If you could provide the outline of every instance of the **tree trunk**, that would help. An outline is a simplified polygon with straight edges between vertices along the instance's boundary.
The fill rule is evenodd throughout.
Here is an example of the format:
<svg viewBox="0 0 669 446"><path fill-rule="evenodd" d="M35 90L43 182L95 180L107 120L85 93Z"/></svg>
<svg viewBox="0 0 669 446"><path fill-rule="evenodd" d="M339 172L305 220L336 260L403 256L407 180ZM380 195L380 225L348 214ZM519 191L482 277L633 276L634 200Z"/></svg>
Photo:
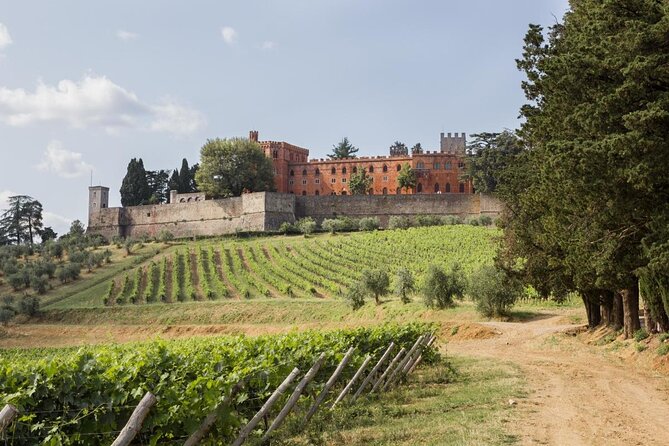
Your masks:
<svg viewBox="0 0 669 446"><path fill-rule="evenodd" d="M645 328L648 333L653 333L657 332L657 324L652 316L650 308L646 300L643 300L643 306L644 322Z"/></svg>
<svg viewBox="0 0 669 446"><path fill-rule="evenodd" d="M640 329L639 310L639 296L638 283L622 290L621 291L624 313L623 319L624 337L626 339L632 338L635 332Z"/></svg>
<svg viewBox="0 0 669 446"><path fill-rule="evenodd" d="M602 324L606 326L611 326L613 323L613 304L614 298L613 293L607 290L603 290L600 297Z"/></svg>
<svg viewBox="0 0 669 446"><path fill-rule="evenodd" d="M582 292L581 295L585 305L589 328L594 328L600 324L601 320L601 316L599 304L599 298L598 293L590 291Z"/></svg>
<svg viewBox="0 0 669 446"><path fill-rule="evenodd" d="M622 296L620 292L615 292L613 300L613 320L611 325L614 330L619 330L623 328L624 320L624 316L623 303Z"/></svg>

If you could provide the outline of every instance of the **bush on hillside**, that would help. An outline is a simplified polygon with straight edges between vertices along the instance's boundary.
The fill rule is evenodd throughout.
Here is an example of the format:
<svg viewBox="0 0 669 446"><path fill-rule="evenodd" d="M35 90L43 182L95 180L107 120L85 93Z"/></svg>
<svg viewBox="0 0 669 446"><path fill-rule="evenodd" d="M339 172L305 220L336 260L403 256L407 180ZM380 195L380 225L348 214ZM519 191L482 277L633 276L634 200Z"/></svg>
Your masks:
<svg viewBox="0 0 669 446"><path fill-rule="evenodd" d="M289 222L283 222L280 226L278 232L285 234L283 235L294 234L299 233L299 231L294 224L293 224Z"/></svg>
<svg viewBox="0 0 669 446"><path fill-rule="evenodd" d="M348 289L345 295L345 298L353 310L356 310L364 306L364 302L366 295L366 290L361 282L356 282Z"/></svg>
<svg viewBox="0 0 669 446"><path fill-rule="evenodd" d="M411 271L406 268L400 268L397 272L395 280L395 293L400 299L402 303L407 303L411 302L410 294L415 291L415 281Z"/></svg>
<svg viewBox="0 0 669 446"><path fill-rule="evenodd" d="M360 219L359 224L359 229L362 231L369 231L378 230L380 226L380 222L378 218L376 217L368 217Z"/></svg>
<svg viewBox="0 0 669 446"><path fill-rule="evenodd" d="M305 217L297 221L296 225L299 231L306 236L312 234L317 228L316 222L313 218L309 217Z"/></svg>
<svg viewBox="0 0 669 446"><path fill-rule="evenodd" d="M476 302L477 308L480 314L486 317L494 317L505 316L513 305L522 291L522 287L518 282L513 279L508 277L505 272L493 266L484 266L473 274L470 278L470 283L468 289L468 293L472 299Z"/></svg>
<svg viewBox="0 0 669 446"><path fill-rule="evenodd" d="M32 275L30 283L31 288L39 295L45 294L48 288L49 283L47 277L44 275Z"/></svg>
<svg viewBox="0 0 669 446"><path fill-rule="evenodd" d="M380 297L385 296L389 291L390 280L387 272L383 269L375 269L371 270L367 270L363 271L360 281L366 291L374 296L376 304L380 304Z"/></svg>
<svg viewBox="0 0 669 446"><path fill-rule="evenodd" d="M389 218L388 229L406 229L413 226L413 222L410 217L398 216L392 216Z"/></svg>
<svg viewBox="0 0 669 446"><path fill-rule="evenodd" d="M321 228L325 231L335 235L336 232L340 232L344 230L345 222L340 219L324 219L321 224Z"/></svg>
<svg viewBox="0 0 669 446"><path fill-rule="evenodd" d="M38 297L34 296L25 296L19 303L19 313L26 315L31 317L39 314L40 301Z"/></svg>
<svg viewBox="0 0 669 446"><path fill-rule="evenodd" d="M463 277L463 273L457 264L452 267L448 273L440 267L436 265L430 265L423 283L422 292L426 306L430 308L436 308L441 309L453 306L455 298L462 299L466 286L466 282Z"/></svg>

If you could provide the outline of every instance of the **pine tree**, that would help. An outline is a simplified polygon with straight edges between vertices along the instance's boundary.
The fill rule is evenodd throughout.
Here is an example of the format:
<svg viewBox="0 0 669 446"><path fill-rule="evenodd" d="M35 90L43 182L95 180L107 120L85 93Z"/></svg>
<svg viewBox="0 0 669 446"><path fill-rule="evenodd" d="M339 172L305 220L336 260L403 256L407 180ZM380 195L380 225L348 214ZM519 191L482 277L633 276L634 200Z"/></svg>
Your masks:
<svg viewBox="0 0 669 446"><path fill-rule="evenodd" d="M357 148L351 144L347 137L344 137L339 143L333 146L333 153L328 155L329 159L334 159L355 158L358 151L358 148Z"/></svg>

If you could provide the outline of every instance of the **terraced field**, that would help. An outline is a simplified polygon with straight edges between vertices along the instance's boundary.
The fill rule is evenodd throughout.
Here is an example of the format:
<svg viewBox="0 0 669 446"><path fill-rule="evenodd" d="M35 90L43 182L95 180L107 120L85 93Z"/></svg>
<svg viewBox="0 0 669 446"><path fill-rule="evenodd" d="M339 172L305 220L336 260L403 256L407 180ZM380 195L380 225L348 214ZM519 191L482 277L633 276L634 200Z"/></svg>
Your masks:
<svg viewBox="0 0 669 446"><path fill-rule="evenodd" d="M494 240L498 232L493 229L460 225L365 233L284 237L214 240L177 244L148 260L108 281L104 293L84 291L56 304L50 308L113 306L152 303L169 303L226 299L281 298L301 298L314 297L330 299L342 296L365 268L385 268L392 276L399 267L407 267L419 281L431 263L447 267L458 262L466 273L492 261L494 250Z"/></svg>

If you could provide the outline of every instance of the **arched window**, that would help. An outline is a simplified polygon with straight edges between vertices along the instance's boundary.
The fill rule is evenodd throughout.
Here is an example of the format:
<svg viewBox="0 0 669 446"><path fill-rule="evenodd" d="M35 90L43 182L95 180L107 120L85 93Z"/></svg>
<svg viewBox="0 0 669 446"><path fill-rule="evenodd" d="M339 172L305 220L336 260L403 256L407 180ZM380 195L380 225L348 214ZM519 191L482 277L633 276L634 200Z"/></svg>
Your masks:
<svg viewBox="0 0 669 446"><path fill-rule="evenodd" d="M273 153L273 157L274 159L278 158L278 151L274 150Z"/></svg>
<svg viewBox="0 0 669 446"><path fill-rule="evenodd" d="M317 176L321 175L320 174L320 170L317 168L316 167L315 174Z"/></svg>
<svg viewBox="0 0 669 446"><path fill-rule="evenodd" d="M401 188L398 187L396 190L396 194L399 195L401 194Z"/></svg>
<svg viewBox="0 0 669 446"><path fill-rule="evenodd" d="M463 183L459 183L459 191L460 193L464 193L465 191L465 184Z"/></svg>
<svg viewBox="0 0 669 446"><path fill-rule="evenodd" d="M307 195L307 192L306 191L302 191L302 195L305 196Z"/></svg>
<svg viewBox="0 0 669 446"><path fill-rule="evenodd" d="M424 162L420 161L417 164L417 168L419 169L423 169L424 167Z"/></svg>
<svg viewBox="0 0 669 446"><path fill-rule="evenodd" d="M332 175L336 174L336 169L337 168L333 167L331 169L331 174L334 174Z"/></svg>
<svg viewBox="0 0 669 446"><path fill-rule="evenodd" d="M319 190L316 190L315 193L316 196L319 196L320 194Z"/></svg>
<svg viewBox="0 0 669 446"><path fill-rule="evenodd" d="M305 169L302 170L302 175L305 176L307 175L307 170Z"/></svg>
<svg viewBox="0 0 669 446"><path fill-rule="evenodd" d="M333 191L329 194L332 195L336 195L336 192Z"/></svg>
<svg viewBox="0 0 669 446"><path fill-rule="evenodd" d="M290 160L293 161L293 153L290 153Z"/></svg>
<svg viewBox="0 0 669 446"><path fill-rule="evenodd" d="M434 188L434 192L436 193L440 192L440 187L438 183L435 183Z"/></svg>
<svg viewBox="0 0 669 446"><path fill-rule="evenodd" d="M464 167L464 163L463 161L459 161L458 163L458 167L459 169L463 169Z"/></svg>
<svg viewBox="0 0 669 446"><path fill-rule="evenodd" d="M417 186L417 191L418 193L422 193L422 190L423 188L421 183L418 183Z"/></svg>
<svg viewBox="0 0 669 446"><path fill-rule="evenodd" d="M357 172L357 166L353 166L352 171L352 173L356 174Z"/></svg>
<svg viewBox="0 0 669 446"><path fill-rule="evenodd" d="M346 174L347 173L347 169L348 168L344 167L342 169L342 174Z"/></svg>
<svg viewBox="0 0 669 446"><path fill-rule="evenodd" d="M374 168L375 167L371 166L369 168L369 173L373 173L374 172Z"/></svg>
<svg viewBox="0 0 669 446"><path fill-rule="evenodd" d="M294 176L294 170L291 169L289 173L290 176Z"/></svg>
<svg viewBox="0 0 669 446"><path fill-rule="evenodd" d="M383 172L387 172L388 170L388 169L387 165L384 164L382 168Z"/></svg>
<svg viewBox="0 0 669 446"><path fill-rule="evenodd" d="M451 191L451 187L450 183L446 183L445 187L445 191L446 193L450 193Z"/></svg>
<svg viewBox="0 0 669 446"><path fill-rule="evenodd" d="M388 194L388 190L387 187L384 187L382 191L383 196L384 195L387 195Z"/></svg>
<svg viewBox="0 0 669 446"><path fill-rule="evenodd" d="M396 171L398 172L401 171L401 166L399 163L396 167Z"/></svg>
<svg viewBox="0 0 669 446"><path fill-rule="evenodd" d="M346 190L342 190L341 195L347 195L347 191Z"/></svg>
<svg viewBox="0 0 669 446"><path fill-rule="evenodd" d="M446 162L444 166L446 170L450 170L452 169L452 165L450 161L448 162Z"/></svg>

